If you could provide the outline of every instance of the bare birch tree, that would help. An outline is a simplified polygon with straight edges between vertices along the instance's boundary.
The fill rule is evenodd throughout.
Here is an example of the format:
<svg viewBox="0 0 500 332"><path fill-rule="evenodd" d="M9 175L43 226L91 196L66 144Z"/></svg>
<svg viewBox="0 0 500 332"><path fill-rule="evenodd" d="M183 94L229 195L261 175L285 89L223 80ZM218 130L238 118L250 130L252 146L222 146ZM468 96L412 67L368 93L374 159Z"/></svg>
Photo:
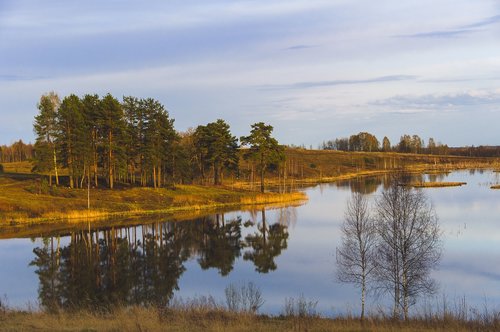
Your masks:
<svg viewBox="0 0 500 332"><path fill-rule="evenodd" d="M373 222L369 214L367 197L362 194L358 193L353 193L350 199L347 203L342 230L341 246L337 248L336 252L337 272L337 277L339 281L354 284L361 289L361 312L360 317L363 321L365 314L365 306L368 278L370 278L374 270L376 237L376 229Z"/></svg>
<svg viewBox="0 0 500 332"><path fill-rule="evenodd" d="M413 189L407 186L401 186L395 180L388 190L384 191L376 202L376 213L375 217L378 237L376 274L381 290L391 293L393 298L393 316L398 319L403 313L404 319L408 319L409 308L414 302L419 295L434 293L436 289L436 284L430 276L431 270L436 267L441 256L441 248L440 231L436 214L432 206L422 191Z"/></svg>

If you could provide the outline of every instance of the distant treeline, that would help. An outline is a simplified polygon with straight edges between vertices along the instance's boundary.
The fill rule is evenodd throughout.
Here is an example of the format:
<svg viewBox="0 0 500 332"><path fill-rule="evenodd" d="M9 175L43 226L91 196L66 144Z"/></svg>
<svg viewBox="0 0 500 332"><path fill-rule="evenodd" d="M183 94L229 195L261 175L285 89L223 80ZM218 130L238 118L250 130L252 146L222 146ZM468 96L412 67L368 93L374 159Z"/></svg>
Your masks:
<svg viewBox="0 0 500 332"><path fill-rule="evenodd" d="M4 145L0 146L0 162L20 162L30 160L33 158L34 152L34 146L30 143L27 144L20 140L10 145Z"/></svg>
<svg viewBox="0 0 500 332"><path fill-rule="evenodd" d="M429 138L427 145L425 143L418 135L402 135L398 144L392 145L389 139L385 136L380 144L379 140L374 135L367 132L360 132L360 133L346 137L327 141L322 143L322 149L327 150L352 151L375 152L381 151L386 152L396 152L405 153L424 154L447 155L451 149L448 146L439 142L435 142L434 138Z"/></svg>
<svg viewBox="0 0 500 332"><path fill-rule="evenodd" d="M475 157L500 157L500 146L481 146L449 147L448 145L437 142L433 138L429 138L426 145L424 140L417 135L403 135L397 144L393 145L387 137L384 137L381 143L374 135L367 132L361 132L350 137L338 138L321 143L321 149L326 150L351 151L376 152L395 152L421 154L466 156Z"/></svg>
<svg viewBox="0 0 500 332"><path fill-rule="evenodd" d="M177 132L174 127L174 121L160 102L152 98L140 99L132 96L124 97L121 102L109 94L103 97L88 94L80 98L72 93L61 101L56 93L51 92L42 96L38 105L39 112L34 121L34 130L36 134L33 157L35 172L49 175L51 186L53 175L58 185L60 169L64 168L68 173L69 187L99 186L101 178L111 190L117 182L145 186L159 187L174 183L191 183L196 182L220 184L224 174L238 175L238 163L241 155L250 161L260 173L263 184L264 172L284 159L283 149L271 135L273 127L260 122L253 124L250 135L240 138L241 144L248 147L241 154L237 138L231 134L229 125L225 121L220 119L185 132Z"/></svg>
<svg viewBox="0 0 500 332"><path fill-rule="evenodd" d="M500 146L479 146L477 147L472 146L468 147L449 147L449 155L463 156L478 157L500 157Z"/></svg>

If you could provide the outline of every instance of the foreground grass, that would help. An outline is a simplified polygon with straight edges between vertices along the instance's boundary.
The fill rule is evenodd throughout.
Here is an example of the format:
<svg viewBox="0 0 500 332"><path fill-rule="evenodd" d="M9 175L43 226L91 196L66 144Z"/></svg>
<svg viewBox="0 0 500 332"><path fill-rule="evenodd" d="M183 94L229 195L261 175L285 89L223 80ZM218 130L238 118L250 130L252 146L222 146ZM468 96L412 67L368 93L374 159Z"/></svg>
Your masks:
<svg viewBox="0 0 500 332"><path fill-rule="evenodd" d="M40 312L12 311L7 310L0 313L0 330L5 331L264 331L372 331L376 332L391 331L498 331L500 327L500 322L496 320L489 321L477 320L463 320L452 317L434 317L413 319L406 322L396 321L386 318L369 318L362 322L354 318L322 318L318 316L280 316L274 317L244 313L236 313L223 310L159 310L155 308L132 307L113 310L112 312L99 314L85 311L51 314Z"/></svg>

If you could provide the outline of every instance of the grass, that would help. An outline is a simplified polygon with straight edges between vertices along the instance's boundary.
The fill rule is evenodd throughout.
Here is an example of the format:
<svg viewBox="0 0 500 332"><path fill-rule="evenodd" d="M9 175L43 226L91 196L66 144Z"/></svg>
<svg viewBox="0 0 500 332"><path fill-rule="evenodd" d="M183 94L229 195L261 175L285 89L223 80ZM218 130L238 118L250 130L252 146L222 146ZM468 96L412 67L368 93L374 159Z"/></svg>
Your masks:
<svg viewBox="0 0 500 332"><path fill-rule="evenodd" d="M495 185L491 186L491 189L500 189L500 184Z"/></svg>
<svg viewBox="0 0 500 332"><path fill-rule="evenodd" d="M129 216L161 213L166 214L177 212L187 212L191 215L215 209L239 208L251 205L280 205L293 202L304 202L307 198L304 193L298 192L280 194L274 193L261 193L238 189L236 190L224 187L213 187L190 185L178 185L173 188L158 188L160 189L131 187L113 190L101 189L90 189L90 201L91 209L87 211L87 189L72 189L61 187L44 187L39 178L29 174L6 173L0 177L0 219L3 223L12 224L25 222L29 223L62 219L66 220L99 219L117 216Z"/></svg>
<svg viewBox="0 0 500 332"><path fill-rule="evenodd" d="M424 182L420 183L410 183L409 185L415 188L427 188L446 187L452 187L465 185L468 183L464 182Z"/></svg>
<svg viewBox="0 0 500 332"><path fill-rule="evenodd" d="M500 327L498 317L488 320L480 318L467 320L452 316L419 317L405 321L394 320L382 317L370 317L363 321L351 317L325 318L318 316L271 316L232 312L219 308L198 308L160 309L153 307L127 307L114 309L110 312L98 313L89 311L65 312L50 314L42 312L5 310L0 313L0 330L5 331L156 331L260 331L371 331L375 332L396 331L498 331Z"/></svg>

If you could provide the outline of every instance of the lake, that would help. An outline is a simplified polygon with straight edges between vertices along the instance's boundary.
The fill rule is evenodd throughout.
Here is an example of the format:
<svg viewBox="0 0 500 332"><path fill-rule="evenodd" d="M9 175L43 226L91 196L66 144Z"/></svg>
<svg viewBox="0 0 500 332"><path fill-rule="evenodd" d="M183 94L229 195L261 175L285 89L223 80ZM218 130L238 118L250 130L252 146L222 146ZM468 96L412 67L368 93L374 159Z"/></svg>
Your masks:
<svg viewBox="0 0 500 332"><path fill-rule="evenodd" d="M238 211L179 222L171 222L167 219L145 220L143 225L110 227L57 234L42 238L0 240L0 295L3 303L19 308L38 308L39 304L75 306L96 306L117 303L167 303L171 297L186 299L210 294L218 301L224 302L224 290L229 284L240 285L251 281L260 288L265 302L259 312L278 314L283 310L285 299L302 297L317 303L317 311L328 316L349 312L358 313L359 291L350 285L338 283L335 278L335 250L340 241L340 229L346 202L353 190L365 193L373 200L389 182L389 176L356 179L304 188L310 200L303 206L251 211ZM467 182L466 186L423 189L433 203L443 235L443 254L438 270L431 273L440 285L437 296L426 300L433 305L442 303L444 298L452 306L465 299L469 306L500 310L500 190L493 190L489 187L500 182L500 173L488 171L458 171L448 174L420 175L418 180L456 182ZM379 303L389 312L389 301L384 297L375 298L371 296L367 303L368 310L376 310ZM421 299L415 308L425 301Z"/></svg>

